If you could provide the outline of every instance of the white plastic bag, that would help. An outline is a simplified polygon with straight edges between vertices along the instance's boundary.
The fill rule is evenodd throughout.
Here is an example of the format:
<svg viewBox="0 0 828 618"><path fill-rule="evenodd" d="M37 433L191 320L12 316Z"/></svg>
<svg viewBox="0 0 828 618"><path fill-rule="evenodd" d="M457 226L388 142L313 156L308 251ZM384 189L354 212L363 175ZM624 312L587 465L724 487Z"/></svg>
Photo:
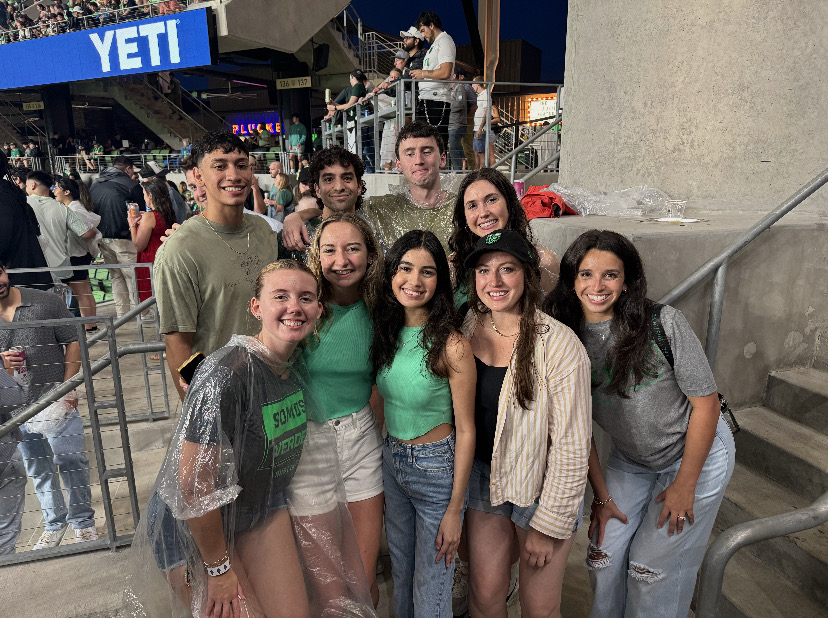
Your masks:
<svg viewBox="0 0 828 618"><path fill-rule="evenodd" d="M28 421L23 426L29 433L53 434L57 433L62 425L75 409L75 408L62 399L53 403Z"/></svg>

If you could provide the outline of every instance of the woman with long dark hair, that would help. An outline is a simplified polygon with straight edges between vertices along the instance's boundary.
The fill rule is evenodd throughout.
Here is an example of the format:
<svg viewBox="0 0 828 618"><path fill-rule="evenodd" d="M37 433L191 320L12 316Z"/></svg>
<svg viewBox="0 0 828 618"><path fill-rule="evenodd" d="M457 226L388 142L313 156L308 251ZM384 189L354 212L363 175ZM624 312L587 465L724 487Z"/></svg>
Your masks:
<svg viewBox="0 0 828 618"><path fill-rule="evenodd" d="M536 243L524 211L513 186L503 174L492 168L485 167L473 171L465 176L459 188L453 214L453 230L449 240L450 260L457 289L456 298L459 305L467 301L469 273L473 269L465 265L466 257L473 251L479 239L495 231L507 229L519 232L530 246L534 245L537 252L541 276L542 294L552 290L557 282L559 266L557 256L551 251Z"/></svg>
<svg viewBox="0 0 828 618"><path fill-rule="evenodd" d="M560 616L561 589L567 557L580 522L590 446L591 426L589 379L591 367L585 350L572 331L536 308L541 292L537 254L518 231L503 229L479 239L475 250L467 256L465 265L473 270L469 310L462 331L470 340L477 371L475 407L476 447L470 482L466 529L469 557L471 615L483 617L506 616L514 535L519 542L520 604L524 616Z"/></svg>
<svg viewBox="0 0 828 618"><path fill-rule="evenodd" d="M734 467L735 448L731 433L721 414L715 381L700 342L682 314L672 307L658 305L647 298L647 284L640 256L628 238L611 231L591 230L578 237L562 256L560 282L543 306L554 317L571 327L583 341L592 362L593 417L613 441L603 473L593 440L588 476L594 492L589 531L591 541L587 559L594 596L592 617L630 616L687 616L698 571L717 512Z"/></svg>
<svg viewBox="0 0 828 618"><path fill-rule="evenodd" d="M138 263L154 263L155 256L162 243L165 230L171 228L176 221L167 183L163 178L153 177L142 184L147 211L139 215L129 215L128 219L132 241L138 251L137 258ZM136 277L138 285L139 300L142 302L151 296L152 292L150 277L150 270L146 268L136 268Z"/></svg>
<svg viewBox="0 0 828 618"><path fill-rule="evenodd" d="M474 403L475 367L468 341L458 331L459 322L454 308L448 264L442 244L431 231L413 230L400 237L387 254L382 297L375 317L373 352L379 390L384 399L384 414L387 431L383 454L383 471L386 507L386 531L392 564L395 615L399 618L427 618L450 615L454 555L460 538L467 485L474 449Z"/></svg>
<svg viewBox="0 0 828 618"><path fill-rule="evenodd" d="M91 210L91 201L83 203L81 185L86 186L64 176L56 178L52 191L58 201L79 214L83 219L86 225L96 228L102 218ZM67 281L78 302L78 306L82 317L96 316L96 303L91 287L88 270L75 270ZM71 266L86 266L90 265L99 252L98 243L102 237L100 232L96 231L94 237L86 239L72 235L68 235ZM94 332L98 327L94 324L86 324L87 332ZM85 195L88 199L88 188Z"/></svg>
<svg viewBox="0 0 828 618"><path fill-rule="evenodd" d="M349 511L353 520L365 572L375 607L380 598L376 582L376 566L381 541L383 514L382 439L378 422L370 402L376 377L371 354L373 331L371 315L375 311L383 276L383 257L377 241L365 220L351 213L337 213L321 222L315 233L309 252L308 265L319 280L323 312L315 334L309 338L303 353L318 398L327 414L327 421L337 438L337 453Z"/></svg>

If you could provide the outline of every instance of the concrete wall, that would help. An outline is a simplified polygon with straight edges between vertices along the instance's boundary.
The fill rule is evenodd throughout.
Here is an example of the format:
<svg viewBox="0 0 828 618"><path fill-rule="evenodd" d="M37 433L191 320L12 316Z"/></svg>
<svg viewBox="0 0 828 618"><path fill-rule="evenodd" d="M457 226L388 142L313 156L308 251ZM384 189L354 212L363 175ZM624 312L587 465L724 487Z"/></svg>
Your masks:
<svg viewBox="0 0 828 618"><path fill-rule="evenodd" d="M656 187L677 198L718 198L764 209L779 202L828 166L828 4L825 0L728 0L698 0L687 2L569 0L565 84L565 116L562 139L561 183L606 191L644 184ZM826 212L828 192L822 192L804 206L805 211Z"/></svg>
<svg viewBox="0 0 828 618"><path fill-rule="evenodd" d="M719 387L731 402L738 405L760 403L769 371L800 366L826 366L828 357L828 222L814 215L785 218L732 259L728 267L722 326L715 374ZM562 219L535 219L532 226L541 243L562 257L569 244L582 232L592 228L611 229L628 236L641 253L647 275L650 299L658 299L730 243L759 216L721 214L712 216L698 223L679 226L656 222L606 217L566 217ZM711 285L709 279L675 304L686 316L701 341L705 342Z"/></svg>

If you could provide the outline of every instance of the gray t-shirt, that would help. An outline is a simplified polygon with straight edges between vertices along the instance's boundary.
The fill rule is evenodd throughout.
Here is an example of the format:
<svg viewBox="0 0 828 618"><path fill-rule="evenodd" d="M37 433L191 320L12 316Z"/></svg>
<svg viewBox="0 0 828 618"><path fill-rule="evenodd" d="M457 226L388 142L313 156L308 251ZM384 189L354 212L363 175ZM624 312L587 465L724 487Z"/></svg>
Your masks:
<svg viewBox="0 0 828 618"><path fill-rule="evenodd" d="M624 399L608 392L609 375L606 363L607 354L614 342L614 337L610 331L611 320L598 323L581 323L581 338L592 363L592 384L593 418L601 428L608 432L621 454L633 463L656 472L675 462L683 455L686 433L692 407L687 397L704 397L716 391L716 384L700 342L680 311L665 305L661 313L661 319L674 356L674 369L670 366L656 345L651 343L657 360L657 376L645 377L637 387L628 389L629 399Z"/></svg>
<svg viewBox="0 0 828 618"><path fill-rule="evenodd" d="M64 345L77 341L77 327L73 323L61 326L40 326L10 330L0 330L0 351L5 351L14 346L22 346L26 352L26 364L31 381L28 402L35 401L45 392L64 381L65 369ZM16 309L13 320L15 323L68 318L73 318L72 314L68 311L62 298L54 293L20 287L21 303Z"/></svg>

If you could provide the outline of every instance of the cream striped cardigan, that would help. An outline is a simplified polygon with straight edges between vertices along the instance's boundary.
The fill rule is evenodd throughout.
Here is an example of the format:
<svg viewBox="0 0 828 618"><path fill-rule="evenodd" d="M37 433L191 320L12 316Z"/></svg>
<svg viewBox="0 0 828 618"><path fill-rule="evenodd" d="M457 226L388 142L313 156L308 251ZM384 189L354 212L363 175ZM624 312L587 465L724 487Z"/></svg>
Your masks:
<svg viewBox="0 0 828 618"><path fill-rule="evenodd" d="M592 424L591 409L590 360L581 342L571 329L536 309L535 320L545 331L537 335L534 362L536 375L534 400L528 409L519 408L516 399L515 364L517 358L513 356L505 376L498 403L498 416L491 468L491 504L498 505L508 501L519 506L529 506L540 496L539 505L530 523L531 527L551 537L570 538L585 491ZM464 320L463 332L470 340L477 322L471 309Z"/></svg>

